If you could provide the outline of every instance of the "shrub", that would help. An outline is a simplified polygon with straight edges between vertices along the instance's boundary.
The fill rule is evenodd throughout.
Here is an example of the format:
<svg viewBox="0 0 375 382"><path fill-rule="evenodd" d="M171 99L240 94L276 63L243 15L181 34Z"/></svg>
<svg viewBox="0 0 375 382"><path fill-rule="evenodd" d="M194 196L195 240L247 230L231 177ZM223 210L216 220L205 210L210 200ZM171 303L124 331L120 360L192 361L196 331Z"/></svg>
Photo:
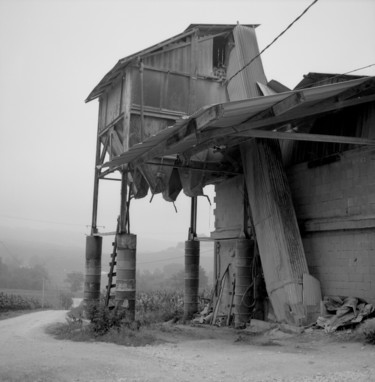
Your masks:
<svg viewBox="0 0 375 382"><path fill-rule="evenodd" d="M142 325L146 325L154 323L167 321L173 319L179 320L183 314L183 293L179 291L174 291L160 290L162 291L144 292L137 294L136 309L136 317Z"/></svg>
<svg viewBox="0 0 375 382"><path fill-rule="evenodd" d="M364 334L366 342L375 345L375 318L370 319L366 320L362 326L362 333Z"/></svg>
<svg viewBox="0 0 375 382"><path fill-rule="evenodd" d="M40 302L38 299L31 297L25 297L18 295L10 294L6 294L0 291L0 312L19 310L27 310L38 309L42 307Z"/></svg>
<svg viewBox="0 0 375 382"><path fill-rule="evenodd" d="M61 292L60 297L60 303L62 308L67 310L70 309L73 304L73 296L71 293L67 292Z"/></svg>
<svg viewBox="0 0 375 382"><path fill-rule="evenodd" d="M91 323L89 329L93 332L95 336L101 336L107 333L110 329L114 328L120 330L121 326L128 323L126 319L126 311L122 309L115 309L111 310L107 307L101 302L99 303L93 303L87 304L86 311L87 317Z"/></svg>

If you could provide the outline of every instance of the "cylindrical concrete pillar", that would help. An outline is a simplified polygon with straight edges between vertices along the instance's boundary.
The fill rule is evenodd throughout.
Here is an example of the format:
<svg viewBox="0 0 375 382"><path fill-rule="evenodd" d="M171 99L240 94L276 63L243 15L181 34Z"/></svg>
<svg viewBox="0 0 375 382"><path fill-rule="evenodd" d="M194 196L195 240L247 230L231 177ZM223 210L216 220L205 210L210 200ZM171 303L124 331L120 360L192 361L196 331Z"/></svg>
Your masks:
<svg viewBox="0 0 375 382"><path fill-rule="evenodd" d="M117 235L117 256L116 260L117 264L116 273L116 283L115 302L117 307L126 309L128 313L127 316L132 322L135 318L136 281L136 243L137 239L136 235L123 233Z"/></svg>
<svg viewBox="0 0 375 382"><path fill-rule="evenodd" d="M102 236L87 236L86 241L86 267L85 272L84 295L84 301L87 302L98 301L100 297L101 266L102 244Z"/></svg>
<svg viewBox="0 0 375 382"><path fill-rule="evenodd" d="M236 244L235 259L235 269L236 277L234 303L235 307L234 313L235 317L235 327L238 328L245 327L250 317L250 306L253 302L251 290L249 290L252 282L252 264L254 248L254 243L252 240L244 239L239 239Z"/></svg>
<svg viewBox="0 0 375 382"><path fill-rule="evenodd" d="M198 301L199 279L199 266L200 246L200 242L196 240L189 240L185 242L185 277L184 300L184 319L187 320L191 318L198 310Z"/></svg>

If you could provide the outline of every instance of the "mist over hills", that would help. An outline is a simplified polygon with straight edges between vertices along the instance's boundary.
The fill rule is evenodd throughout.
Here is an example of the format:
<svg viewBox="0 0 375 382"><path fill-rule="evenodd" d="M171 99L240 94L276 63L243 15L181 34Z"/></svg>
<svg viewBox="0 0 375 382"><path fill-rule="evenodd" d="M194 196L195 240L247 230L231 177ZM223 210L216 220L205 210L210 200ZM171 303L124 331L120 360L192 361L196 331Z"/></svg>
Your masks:
<svg viewBox="0 0 375 382"><path fill-rule="evenodd" d="M16 229L5 226L0 226L0 256L5 263L27 267L31 267L35 265L43 265L47 270L50 276L50 287L64 287L64 281L67 273L75 271L85 273L85 237L84 233L65 231L21 229ZM184 242L175 243L171 241L157 240L138 236L137 251L137 270L141 272L148 271L153 272L157 270L163 270L166 266L172 273L182 268L184 264ZM200 263L207 273L211 273L213 268L213 242L201 241ZM114 237L103 237L102 266L102 271L107 272L109 268L110 255L112 251L112 242Z"/></svg>

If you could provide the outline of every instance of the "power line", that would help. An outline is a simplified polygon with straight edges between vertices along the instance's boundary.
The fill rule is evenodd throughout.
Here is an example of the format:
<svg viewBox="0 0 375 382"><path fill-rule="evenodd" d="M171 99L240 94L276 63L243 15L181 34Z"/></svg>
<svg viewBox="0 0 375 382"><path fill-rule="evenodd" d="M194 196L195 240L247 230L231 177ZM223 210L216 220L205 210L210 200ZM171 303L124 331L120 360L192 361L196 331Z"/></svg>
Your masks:
<svg viewBox="0 0 375 382"><path fill-rule="evenodd" d="M71 223L54 221L44 220L28 218L21 217L17 217L5 215L0 215L0 218L6 218L15 220L28 221L44 223L53 224L65 225L74 226L83 226L87 227L87 225L83 224L75 223Z"/></svg>
<svg viewBox="0 0 375 382"><path fill-rule="evenodd" d="M246 64L234 74L227 80L226 79L226 84L229 84L230 81L247 67L253 62L263 53L272 45L288 30L309 10L318 0L314 0L294 21L286 28L269 44L258 54L254 57Z"/></svg>
<svg viewBox="0 0 375 382"><path fill-rule="evenodd" d="M356 72L360 70L375 66L375 63L355 69L344 73L338 74L320 81L316 82L312 84L314 87L319 84L321 83L325 83L326 81L330 81L333 79ZM307 89L305 88L307 87L303 88L298 89L298 90Z"/></svg>
<svg viewBox="0 0 375 382"><path fill-rule="evenodd" d="M174 259L179 259L185 257L183 256L179 256L177 257L173 257L160 259L152 261L140 262L137 264L147 264L152 263L161 262Z"/></svg>

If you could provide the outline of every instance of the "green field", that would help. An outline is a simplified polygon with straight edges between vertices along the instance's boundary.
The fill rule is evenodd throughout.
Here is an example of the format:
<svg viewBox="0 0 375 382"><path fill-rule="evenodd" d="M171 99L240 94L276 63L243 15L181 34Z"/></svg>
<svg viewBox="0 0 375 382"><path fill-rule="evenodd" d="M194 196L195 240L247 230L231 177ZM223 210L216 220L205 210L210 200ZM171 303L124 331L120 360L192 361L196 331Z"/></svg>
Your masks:
<svg viewBox="0 0 375 382"><path fill-rule="evenodd" d="M0 288L0 311L22 310L27 309L38 309L42 308L63 309L63 298L66 292L59 290L45 290L44 292L35 290L9 289Z"/></svg>

